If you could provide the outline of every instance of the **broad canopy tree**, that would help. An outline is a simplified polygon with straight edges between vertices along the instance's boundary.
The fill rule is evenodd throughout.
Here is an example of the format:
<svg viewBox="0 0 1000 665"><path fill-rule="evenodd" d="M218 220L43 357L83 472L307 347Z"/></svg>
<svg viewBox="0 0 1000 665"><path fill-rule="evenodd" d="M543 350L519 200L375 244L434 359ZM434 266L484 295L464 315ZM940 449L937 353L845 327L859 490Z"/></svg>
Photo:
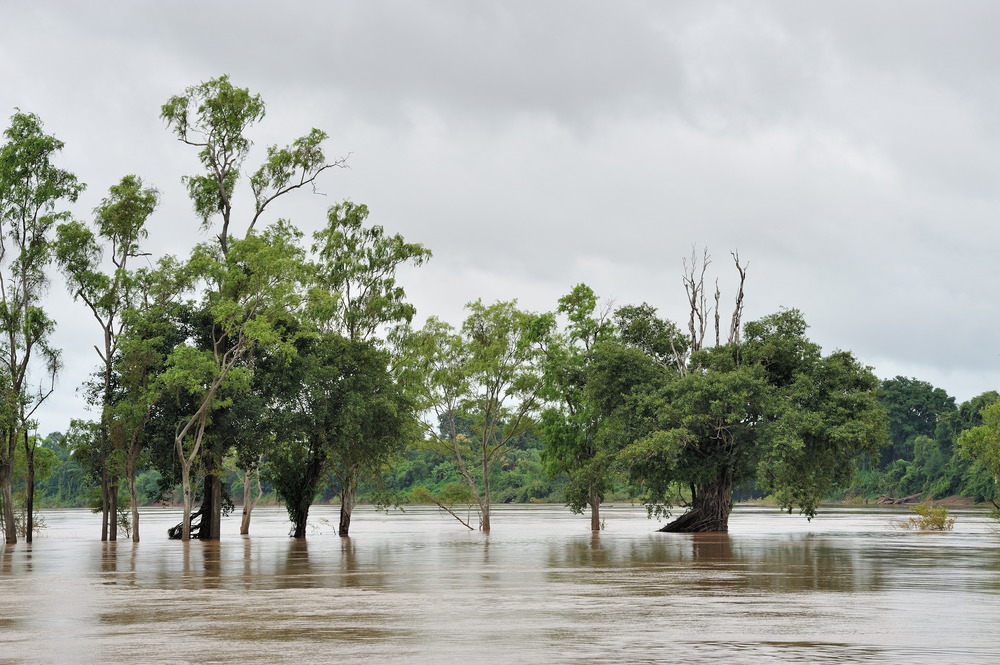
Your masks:
<svg viewBox="0 0 1000 665"><path fill-rule="evenodd" d="M666 514L686 489L688 511L665 526L664 531L727 531L734 487L752 480L775 494L782 509L797 507L808 516L814 515L819 502L831 487L850 478L853 460L861 451L874 455L886 440L884 412L877 400L878 379L848 353L838 351L826 357L805 335L806 324L798 310L786 310L746 325L741 340L695 351L680 365L670 366L636 346L616 341L601 347L595 361L595 377L590 389L598 408L608 421L604 434L617 449L629 478L654 513Z"/></svg>

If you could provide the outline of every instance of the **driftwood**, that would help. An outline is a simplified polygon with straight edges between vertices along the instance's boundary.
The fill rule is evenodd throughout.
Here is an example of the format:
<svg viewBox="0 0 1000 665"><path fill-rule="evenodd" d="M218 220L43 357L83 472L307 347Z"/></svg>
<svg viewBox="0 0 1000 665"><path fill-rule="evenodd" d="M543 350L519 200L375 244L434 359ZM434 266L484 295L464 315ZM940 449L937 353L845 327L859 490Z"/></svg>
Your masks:
<svg viewBox="0 0 1000 665"><path fill-rule="evenodd" d="M909 496L896 498L885 495L879 495L876 505L889 505L913 503L917 503L921 501L921 496L920 492Z"/></svg>

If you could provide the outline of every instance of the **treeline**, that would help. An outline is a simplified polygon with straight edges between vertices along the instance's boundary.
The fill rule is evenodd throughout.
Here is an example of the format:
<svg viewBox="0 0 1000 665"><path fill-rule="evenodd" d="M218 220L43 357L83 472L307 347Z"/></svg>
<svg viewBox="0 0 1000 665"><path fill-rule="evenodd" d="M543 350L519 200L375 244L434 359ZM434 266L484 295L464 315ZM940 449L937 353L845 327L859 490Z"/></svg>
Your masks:
<svg viewBox="0 0 1000 665"><path fill-rule="evenodd" d="M248 132L265 117L263 100L222 77L189 88L163 105L160 115L180 142L190 148L200 170L182 179L196 214L212 239L194 246L188 256L152 258L144 240L161 195L133 174L111 187L89 223L73 219L63 206L75 201L84 184L53 164L62 146L33 114L15 113L0 150L0 326L0 498L6 542L32 537L34 502L95 504L101 515L101 539L115 539L123 522L139 541L139 506L164 495L183 504L183 517L171 537L218 539L222 515L236 503L243 506L242 533L249 532L253 507L267 494L287 507L294 537L304 537L311 504L327 498L340 503L339 535L349 535L353 508L362 499L385 505L410 501L433 502L471 529L491 530L491 506L497 501L560 500L576 512L590 511L592 528L600 529L600 503L613 495L634 497L658 515L686 507L666 530L726 531L734 496L747 487L773 495L781 507L813 515L820 500L850 483L860 463L867 493L926 484L946 457L963 483L973 482L969 465L954 456L959 431L978 422L974 404L950 417L944 407L933 412L934 431L910 422L917 407L893 407L894 394L848 352L823 353L808 337L801 313L788 309L745 324L742 319L746 265L733 254L738 283L731 316L722 317L720 292L706 292L707 253L686 262L682 279L690 309L685 331L646 304L609 308L585 285L577 285L547 313L526 312L512 302L469 303L465 320L456 327L431 315L419 329L396 272L428 261L430 250L368 222L367 207L347 201L329 207L322 227L308 238L288 219L265 223L274 202L313 186L326 171L345 165L324 155L325 132L314 129L283 147L271 146L254 169ZM74 297L94 319L97 369L84 391L98 419L74 422L63 436L31 437L35 415L53 391L60 353L48 344L54 323L41 306L51 266L60 268Z"/></svg>

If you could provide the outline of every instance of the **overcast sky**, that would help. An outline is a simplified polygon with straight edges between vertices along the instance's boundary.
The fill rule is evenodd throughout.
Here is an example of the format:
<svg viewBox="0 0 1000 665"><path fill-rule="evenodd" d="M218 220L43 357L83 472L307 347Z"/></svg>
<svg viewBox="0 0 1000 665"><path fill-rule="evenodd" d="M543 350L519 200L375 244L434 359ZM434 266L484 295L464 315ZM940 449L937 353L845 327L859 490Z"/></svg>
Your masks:
<svg viewBox="0 0 1000 665"><path fill-rule="evenodd" d="M349 169L323 174L318 195L303 192L276 211L310 232L324 223L326 207L345 198L371 207L370 220L432 249L435 258L403 279L421 319L432 314L458 324L468 300L516 299L526 310L548 310L579 281L618 304L648 302L676 321L685 318L681 259L707 246L726 302L733 297L732 249L749 263L745 320L793 306L804 312L812 338L827 350L850 349L881 377L912 376L943 388L960 401L1000 386L997 289L1000 197L1000 4L993 2L653 2L525 1L174 2L5 2L0 27L0 106L4 124L16 107L40 115L47 131L67 143L60 162L89 186L72 212L83 221L122 174L135 173L162 192L163 202L150 224L153 252L183 254L203 236L179 180L198 171L194 153L174 139L158 116L161 104L184 88L223 74L264 97L268 114L251 133L258 149L291 141L315 126L329 132L328 156L349 156ZM50 300L66 365L57 392L43 408L40 431L64 430L71 417L87 416L76 387L95 366L100 330L53 270Z"/></svg>

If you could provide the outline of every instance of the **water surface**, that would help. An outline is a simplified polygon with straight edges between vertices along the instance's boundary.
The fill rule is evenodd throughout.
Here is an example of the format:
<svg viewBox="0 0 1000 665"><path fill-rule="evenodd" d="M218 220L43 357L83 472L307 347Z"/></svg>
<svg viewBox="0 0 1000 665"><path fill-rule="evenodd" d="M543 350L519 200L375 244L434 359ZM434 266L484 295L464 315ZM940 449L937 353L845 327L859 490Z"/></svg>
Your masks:
<svg viewBox="0 0 1000 665"><path fill-rule="evenodd" d="M143 511L142 542L99 543L99 520L87 511L45 511L46 531L33 542L0 550L0 663L462 663L1000 663L1000 537L982 511L960 511L952 533L917 533L893 529L890 522L906 515L895 509L826 508L813 522L767 508L737 507L728 535L661 534L640 507L618 506L605 510L607 530L592 536L587 518L553 506L503 506L497 510L491 535L471 532L435 509L420 508L386 514L359 507L348 540L333 535L336 507L314 507L307 540L291 540L282 508L258 508L249 538L238 536L239 515L225 519L221 543L166 541L165 529L181 519L178 511L157 508Z"/></svg>

